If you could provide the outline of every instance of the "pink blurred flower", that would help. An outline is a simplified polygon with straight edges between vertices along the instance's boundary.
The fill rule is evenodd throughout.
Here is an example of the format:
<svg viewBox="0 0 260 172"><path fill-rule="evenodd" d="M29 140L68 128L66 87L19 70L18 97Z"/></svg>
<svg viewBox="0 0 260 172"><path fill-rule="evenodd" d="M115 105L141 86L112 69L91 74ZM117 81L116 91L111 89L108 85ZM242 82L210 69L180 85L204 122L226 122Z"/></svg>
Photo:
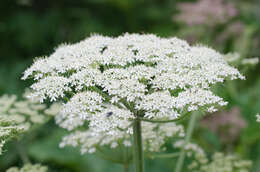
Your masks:
<svg viewBox="0 0 260 172"><path fill-rule="evenodd" d="M203 24L211 26L216 24L223 23L227 22L228 20L236 16L238 12L233 3L225 1L226 0L200 0L194 3L190 2L186 3L182 3L178 6L181 12L177 17L176 19L185 23L191 26L195 25L199 25Z"/></svg>
<svg viewBox="0 0 260 172"><path fill-rule="evenodd" d="M242 129L246 127L247 125L246 121L241 117L240 109L237 107L235 107L228 111L226 111L218 112L208 116L201 120L201 124L202 126L207 128L218 135L223 143L231 143L237 140Z"/></svg>

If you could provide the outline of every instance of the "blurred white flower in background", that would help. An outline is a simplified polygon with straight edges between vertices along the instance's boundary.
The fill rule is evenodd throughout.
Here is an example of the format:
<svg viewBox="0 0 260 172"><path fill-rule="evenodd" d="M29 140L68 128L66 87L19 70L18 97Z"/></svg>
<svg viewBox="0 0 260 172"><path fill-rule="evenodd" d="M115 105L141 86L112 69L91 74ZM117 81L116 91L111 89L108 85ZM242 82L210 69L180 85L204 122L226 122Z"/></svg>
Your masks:
<svg viewBox="0 0 260 172"><path fill-rule="evenodd" d="M29 91L26 91L23 96L23 98L19 100L15 95L4 95L0 97L0 115L2 119L5 119L10 120L14 122L18 125L24 128L24 130L28 130L33 124L41 124L47 121L48 117L47 118L46 114L52 116L56 114L60 111L60 105L57 104L59 103L55 103L49 107L48 109L46 105L42 104L41 104L37 101L33 101L30 99L26 98L29 93L30 95Z"/></svg>
<svg viewBox="0 0 260 172"><path fill-rule="evenodd" d="M43 166L39 164L32 164L34 165L30 164L25 164L22 168L14 167L9 168L6 172L47 172L48 170L49 169L45 166Z"/></svg>
<svg viewBox="0 0 260 172"><path fill-rule="evenodd" d="M0 97L0 155L2 152L2 147L4 146L5 142L12 138L17 136L27 131L34 126L45 123L49 118L48 116L53 116L57 114L60 110L61 106L57 103L52 104L49 108L45 105L38 102L25 98L29 93L28 89L24 94L22 99L19 100L15 95L4 95Z"/></svg>
<svg viewBox="0 0 260 172"><path fill-rule="evenodd" d="M205 153L203 149L196 144L192 143L188 143L184 148L187 154L188 158L192 160L188 166L189 171L194 172L239 172L237 171L244 172L249 172L250 170L252 165L252 161L248 160L244 160L242 159L237 155L231 154L225 155L224 153L218 152L213 154L213 156L208 158L207 154ZM176 148L182 148L184 144L183 145L184 141L180 140L175 143L172 145Z"/></svg>
<svg viewBox="0 0 260 172"><path fill-rule="evenodd" d="M16 124L15 122L10 119L6 118L3 118L0 114L0 156L3 152L3 147L6 142L7 141L12 138L17 136L25 131L24 127Z"/></svg>
<svg viewBox="0 0 260 172"><path fill-rule="evenodd" d="M256 115L257 120L255 121L260 122L260 114L259 113L257 114Z"/></svg>

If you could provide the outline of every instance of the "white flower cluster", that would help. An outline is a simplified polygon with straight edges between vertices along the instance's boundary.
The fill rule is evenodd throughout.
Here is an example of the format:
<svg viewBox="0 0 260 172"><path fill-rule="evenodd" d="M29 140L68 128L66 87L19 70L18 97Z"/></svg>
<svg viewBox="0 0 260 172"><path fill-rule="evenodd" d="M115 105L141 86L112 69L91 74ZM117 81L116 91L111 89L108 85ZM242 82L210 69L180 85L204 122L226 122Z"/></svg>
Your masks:
<svg viewBox="0 0 260 172"><path fill-rule="evenodd" d="M123 109L111 104L103 104L103 98L98 93L89 91L85 91L74 95L68 103L64 104L60 114L56 116L56 122L61 126L70 130L74 129L84 124L86 120L90 122L88 127L94 128L97 133L106 131L108 135L113 135L114 129L119 128L125 130L130 124L129 119L133 118L130 111L126 109Z"/></svg>
<svg viewBox="0 0 260 172"><path fill-rule="evenodd" d="M136 118L161 119L165 120L170 119L174 119L188 112L204 108L211 112L216 111L216 106L222 106L226 104L221 98L217 96L210 90L210 86L218 82L222 82L228 78L233 79L244 78L238 70L228 65L221 54L210 48L201 46L191 46L185 41L175 38L161 38L151 34L125 34L116 38L94 35L78 43L72 44L65 44L58 47L55 52L48 57L39 58L25 71L22 79L32 78L36 81L31 87L34 91L31 97L40 97L40 101L47 99L51 101L55 101L62 98L65 102L60 114L56 116L56 120L59 125L69 130L74 130L72 134L64 138L62 145L76 145L80 144L82 147L82 153L86 151L91 152L95 151L92 145L104 145L108 144L115 148L116 144L113 141L127 138L132 134L131 123ZM156 135L159 141L158 146L162 143L159 135L151 134L157 125L143 123L143 134L145 138ZM171 126L167 125L158 127L163 131L165 130L176 131L171 127L177 127L176 132L179 127L173 124ZM85 126L89 127L87 131L79 130ZM150 138L154 145L158 143ZM127 139L125 145L130 145ZM151 150L157 150L157 147Z"/></svg>
<svg viewBox="0 0 260 172"><path fill-rule="evenodd" d="M26 97L29 93L27 90L24 95L24 99L20 100L19 101L15 95L3 95L0 99L0 115L2 119L10 120L14 122L16 124L21 127L25 130L27 130L34 124L40 124L46 122L47 119L46 114L51 115L55 115L59 112L59 108L57 103L53 104L50 108L48 108L43 104L39 104L39 103L26 98Z"/></svg>
<svg viewBox="0 0 260 172"><path fill-rule="evenodd" d="M203 163L199 165L199 169L191 171L194 172L249 172L251 168L252 164L252 162L248 160L241 160L238 156L232 155L225 155L222 153L215 153L212 158L212 160L207 163Z"/></svg>
<svg viewBox="0 0 260 172"><path fill-rule="evenodd" d="M173 147L177 148L181 148L185 145L184 149L185 150L188 157L190 157L194 155L195 157L204 156L205 154L204 150L196 144L192 143L184 144L184 140L177 140L179 141L175 141L177 142L173 144Z"/></svg>
<svg viewBox="0 0 260 172"><path fill-rule="evenodd" d="M60 110L60 105L57 103L55 103L48 108L44 105L25 98L23 99L18 101L16 96L14 95L4 95L0 97L0 155L2 152L2 148L7 140L20 134L28 130L34 124L41 124L45 122L49 118L45 115L51 115L53 116L57 114ZM29 93L25 92L24 97Z"/></svg>
<svg viewBox="0 0 260 172"><path fill-rule="evenodd" d="M203 149L199 146L193 143L188 143L184 148L185 152L186 151L187 155L192 161L188 166L189 171L194 172L249 172L252 165L252 162L248 160L241 160L238 156L234 155L225 155L222 153L214 153L214 154L211 159L208 158ZM173 146L176 148L182 148L184 144L184 140L181 140L176 142Z"/></svg>
<svg viewBox="0 0 260 172"><path fill-rule="evenodd" d="M98 147L103 146L108 146L111 148L117 148L121 144L126 147L132 146L131 139L131 134L126 130L114 129L113 135L109 135L105 132L101 132L97 135L95 131L91 128L85 131L81 131L77 130L78 131L73 132L69 135L64 137L59 147L63 147L69 145L74 147L79 146L81 147L81 154L86 152L91 153L95 152ZM172 123L162 124L158 124L146 122L142 122L142 135L144 150L148 152L158 152L165 149L163 146L166 140L174 136L176 137L183 138L184 134L184 131L182 126Z"/></svg>
<svg viewBox="0 0 260 172"><path fill-rule="evenodd" d="M256 57L254 58L243 59L242 62L243 65L255 65L259 63L259 58Z"/></svg>
<svg viewBox="0 0 260 172"><path fill-rule="evenodd" d="M240 66L253 66L258 64L259 63L259 59L258 57L250 58L245 58L241 57L239 53L235 52L233 53L229 53L224 55L224 59L229 63L232 65L237 66L237 67Z"/></svg>
<svg viewBox="0 0 260 172"><path fill-rule="evenodd" d="M6 142L7 141L12 138L15 137L24 131L24 127L18 125L13 121L11 119L3 118L0 114L0 155L1 155L3 151L3 147Z"/></svg>
<svg viewBox="0 0 260 172"><path fill-rule="evenodd" d="M260 122L260 114L258 112L256 115L257 120L256 118L257 123L258 122Z"/></svg>
<svg viewBox="0 0 260 172"><path fill-rule="evenodd" d="M57 48L53 54L47 57L37 59L31 67L24 72L23 80L32 76L36 82L32 86L34 93L30 96L40 96L42 102L46 97L53 101L59 98L68 97L68 93L72 92L78 94L93 87L98 87L99 90L109 96L112 104L119 101L136 102L140 105L137 110L149 106L148 117L157 117L157 107L149 105L155 101L150 99L155 93L158 98L157 104L161 104L160 100L164 99L165 95L169 95L176 99L174 104L162 106L160 111L167 111L172 108L173 114L177 113L181 114L184 109L195 110L199 107L207 105L209 106L217 104L224 105L223 100L213 95L209 89L211 85L217 82L222 82L228 77L232 79L241 78L245 78L234 68L229 66L220 54L212 49L201 46L190 47L185 41L175 38L161 38L154 35L125 34L116 38L94 35L78 43L69 45L63 45ZM183 100L182 96L191 96ZM204 95L198 97L201 92Z"/></svg>
<svg viewBox="0 0 260 172"><path fill-rule="evenodd" d="M26 164L21 168L20 169L17 167L13 167L9 168L6 172L47 172L48 170L49 169L45 166L43 166L39 164L33 164L35 165L30 164Z"/></svg>

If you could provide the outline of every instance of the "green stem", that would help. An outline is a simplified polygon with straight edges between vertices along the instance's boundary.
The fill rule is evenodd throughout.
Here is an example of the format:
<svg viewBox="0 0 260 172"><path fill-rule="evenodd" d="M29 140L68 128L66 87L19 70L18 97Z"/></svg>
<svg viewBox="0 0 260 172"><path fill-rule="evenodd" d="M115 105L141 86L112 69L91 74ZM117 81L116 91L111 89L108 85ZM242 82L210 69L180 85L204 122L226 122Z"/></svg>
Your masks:
<svg viewBox="0 0 260 172"><path fill-rule="evenodd" d="M134 160L134 164L135 172L144 172L144 158L143 154L142 139L141 121L138 119L137 119L133 121L133 139L134 147L133 145L134 152L133 150Z"/></svg>
<svg viewBox="0 0 260 172"><path fill-rule="evenodd" d="M167 153L163 154L157 154L147 155L151 158L174 158L179 156L181 154L177 153Z"/></svg>
<svg viewBox="0 0 260 172"><path fill-rule="evenodd" d="M185 152L186 154L185 149L186 145L188 144L191 138L192 133L194 129L196 121L196 118L198 114L197 113L193 113L191 116L191 118L189 122L187 132L185 138L184 144L181 150L180 155L178 159L177 164L175 170L175 172L181 172L183 165L185 157Z"/></svg>

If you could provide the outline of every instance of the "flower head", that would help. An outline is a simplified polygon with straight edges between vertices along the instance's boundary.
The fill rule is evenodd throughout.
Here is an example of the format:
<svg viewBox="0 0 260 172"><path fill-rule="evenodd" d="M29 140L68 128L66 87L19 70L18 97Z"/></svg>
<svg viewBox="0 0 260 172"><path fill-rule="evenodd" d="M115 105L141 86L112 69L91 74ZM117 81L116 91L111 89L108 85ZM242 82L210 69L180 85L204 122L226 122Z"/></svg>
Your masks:
<svg viewBox="0 0 260 172"><path fill-rule="evenodd" d="M103 134L108 135L108 139L122 135L119 131L123 131L131 134L131 121L139 117L153 119L174 119L187 112L194 111L203 108L209 111L215 111L217 106L222 106L227 103L221 98L213 94L209 87L218 82L223 82L226 78L235 79L239 78L243 79L238 70L228 65L221 54L210 48L202 46L191 46L185 41L175 38L161 38L151 34L146 35L132 34L127 34L114 38L94 35L78 43L61 45L48 57L39 58L24 73L23 79L32 78L36 81L31 87L34 91L31 97L40 97L41 102L48 98L51 102L62 98L65 102L60 114L56 116L57 123L66 129L78 131L79 128L88 123L90 133L85 132L76 135L89 135L103 138Z"/></svg>

